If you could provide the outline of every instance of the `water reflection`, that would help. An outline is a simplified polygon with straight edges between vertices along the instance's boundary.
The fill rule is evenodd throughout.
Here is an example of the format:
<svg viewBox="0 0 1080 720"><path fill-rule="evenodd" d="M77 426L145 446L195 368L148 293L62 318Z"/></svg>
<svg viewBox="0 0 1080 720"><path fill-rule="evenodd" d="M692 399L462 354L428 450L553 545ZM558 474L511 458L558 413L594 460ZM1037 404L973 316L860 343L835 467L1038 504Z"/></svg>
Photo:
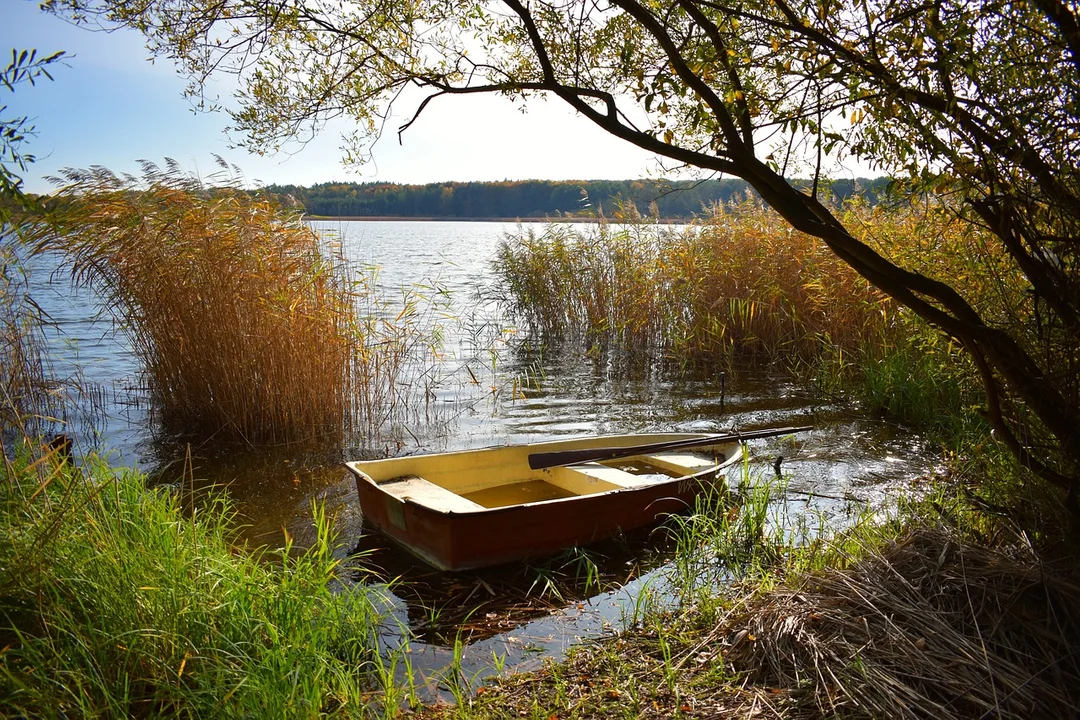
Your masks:
<svg viewBox="0 0 1080 720"><path fill-rule="evenodd" d="M121 332L97 317L96 297L52 276L47 260L33 277L35 298L56 319L51 344L59 375L78 373L84 386L101 388L106 412L99 441L121 462L152 470L155 481L198 492L214 486L226 490L237 512L241 540L253 546L280 546L287 532L299 548L313 542L312 503L325 503L343 545L338 554L363 553L365 571L390 584L387 605L395 621L387 625L384 641L390 648L409 641L414 670L435 679L459 648L465 673L481 677L500 666L493 658L505 658L507 668L527 667L541 656L560 656L572 644L632 617L644 590L664 596L663 568L671 553L663 535L647 530L589 550L594 574L583 582L581 558L569 557L468 574L437 574L376 535L365 535L352 478L339 466L343 460L537 441L577 435L643 432L703 432L810 424L816 429L794 440L774 438L753 442L751 465L768 474L779 455L790 493L789 511L803 513L815 523L844 525L854 507L877 506L912 476L927 472L934 460L917 437L867 419L846 403L823 401L814 390L768 374L742 371L728 375L725 385L718 374L689 376L662 365L633 366L605 353L584 353L581 348L521 344L491 299L489 263L500 239L512 223L344 222L319 225L336 233L349 259L381 266L374 285L388 296L408 291L438 295L440 310L429 317L444 338L438 367L424 368L427 395L411 421L387 427L376 442L360 438L344 448L219 448L211 441L190 447L182 439L158 437L140 383L138 367Z"/></svg>

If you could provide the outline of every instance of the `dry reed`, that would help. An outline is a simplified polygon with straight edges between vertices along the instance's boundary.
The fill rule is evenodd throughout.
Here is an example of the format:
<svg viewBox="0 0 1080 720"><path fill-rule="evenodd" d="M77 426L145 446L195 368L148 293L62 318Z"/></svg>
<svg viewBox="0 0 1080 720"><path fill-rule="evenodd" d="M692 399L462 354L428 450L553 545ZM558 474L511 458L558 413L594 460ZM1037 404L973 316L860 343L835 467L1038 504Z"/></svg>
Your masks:
<svg viewBox="0 0 1080 720"><path fill-rule="evenodd" d="M231 436L252 443L294 442L341 437L384 413L385 396L407 359L401 330L358 315L356 302L362 293L341 258L331 259L301 217L268 198L230 187L210 188L181 172L174 162L164 171L146 163L143 183L104 170L66 171L64 186L53 200L56 211L35 229L38 250L57 250L70 258L74 280L97 287L129 335L135 352L143 363L147 384L167 430L223 440Z"/></svg>
<svg viewBox="0 0 1080 720"><path fill-rule="evenodd" d="M745 614L726 623L727 637L712 648L753 685L790 689L788 716L816 717L823 714L853 717L932 718L961 717L1072 717L1080 702L1080 586L1053 573L1026 546L998 549L964 543L945 531L923 529L893 542L890 546L844 570L833 569L808 577L797 587L775 591L751 603Z"/></svg>
<svg viewBox="0 0 1080 720"><path fill-rule="evenodd" d="M43 351L44 339L41 334L41 316L29 295L17 249L5 239L0 246L0 426L2 430L0 437L5 449L16 440L25 437L40 437L55 425L55 419L63 415L60 399L51 389L48 377L46 357Z"/></svg>
<svg viewBox="0 0 1080 720"><path fill-rule="evenodd" d="M892 304L834 255L821 241L792 230L774 213L751 202L718 209L704 223L681 232L639 222L617 227L604 224L582 234L566 226L553 225L540 235L526 233L504 241L495 266L510 306L530 328L546 333L580 333L636 351L658 351L687 364L705 366L723 364L738 358L800 366L819 362L823 353L854 354L865 346L867 337L878 337L890 327Z"/></svg>
<svg viewBox="0 0 1080 720"><path fill-rule="evenodd" d="M848 565L801 576L768 591L752 585L741 598L737 592L702 625L702 615L691 610L578 649L565 664L551 664L534 673L502 679L481 694L466 717L503 717L514 715L596 718L618 717L907 718L1074 718L1080 694L1080 584L1044 564L1027 544L997 549L960 540L953 531L921 527ZM444 717L434 708L424 717Z"/></svg>

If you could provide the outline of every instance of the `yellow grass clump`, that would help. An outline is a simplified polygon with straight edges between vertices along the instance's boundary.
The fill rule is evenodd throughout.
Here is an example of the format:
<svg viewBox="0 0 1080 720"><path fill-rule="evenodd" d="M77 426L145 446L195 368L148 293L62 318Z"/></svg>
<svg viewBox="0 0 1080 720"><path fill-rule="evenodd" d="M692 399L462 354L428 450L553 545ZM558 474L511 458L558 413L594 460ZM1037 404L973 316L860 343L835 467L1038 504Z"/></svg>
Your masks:
<svg viewBox="0 0 1080 720"><path fill-rule="evenodd" d="M40 332L40 318L28 294L15 245L5 240L0 245L0 425L4 429L0 438L5 446L22 434L38 435L59 412L55 398L49 391L45 362L41 347L43 342Z"/></svg>
<svg viewBox="0 0 1080 720"><path fill-rule="evenodd" d="M791 229L778 215L751 202L717 210L703 223L676 232L657 225L636 223L615 227L603 224L584 232L556 224L539 236L527 233L504 241L495 264L511 307L531 328L547 333L581 332L637 350L659 351L687 365L709 366L744 359L800 366L816 363L824 352L842 355L860 349L868 336L879 336L889 325L893 304L840 260L821 241Z"/></svg>
<svg viewBox="0 0 1080 720"><path fill-rule="evenodd" d="M912 717L1070 717L1080 702L1080 663L1074 651L1080 641L1080 585L1046 568L1027 546L995 548L967 543L942 530L920 529L849 568L809 576L797 587L779 589L751 603L743 614L728 619L729 639L718 641L731 671L744 671L749 684L792 689L791 702L799 708L789 716ZM754 638L753 642L733 642L730 638Z"/></svg>
<svg viewBox="0 0 1080 720"><path fill-rule="evenodd" d="M230 187L210 188L180 172L174 163L165 172L147 163L144 182L118 177L104 169L66 172L64 188L53 198L55 212L35 229L38 250L57 250L71 259L74 280L96 287L129 334L135 353L142 360L150 393L168 431L224 438L231 436L253 443L293 442L342 436L373 415L371 384L387 385L403 363L399 345L376 342L373 323L357 316L355 288L342 262L326 256L315 233L295 214L269 198Z"/></svg>

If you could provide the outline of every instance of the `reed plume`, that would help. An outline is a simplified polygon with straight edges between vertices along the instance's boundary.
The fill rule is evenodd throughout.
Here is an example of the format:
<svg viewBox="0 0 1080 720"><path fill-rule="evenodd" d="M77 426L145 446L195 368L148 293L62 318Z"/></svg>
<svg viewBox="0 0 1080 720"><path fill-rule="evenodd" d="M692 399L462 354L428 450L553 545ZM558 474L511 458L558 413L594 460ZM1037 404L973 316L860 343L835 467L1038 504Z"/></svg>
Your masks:
<svg viewBox="0 0 1080 720"><path fill-rule="evenodd" d="M823 352L854 353L868 336L880 334L888 324L893 305L816 239L789 229L777 215L750 202L715 210L704 223L677 231L639 221L619 226L601 224L583 232L564 225L551 225L541 234L523 233L502 242L495 265L508 305L530 329L548 334L583 333L594 341L612 343L629 350L664 355L698 367L718 366L739 358L798 366L815 363Z"/></svg>
<svg viewBox="0 0 1080 720"><path fill-rule="evenodd" d="M52 200L56 212L34 229L38 251L57 250L70 258L74 281L96 288L127 332L136 355L141 359L150 393L167 431L223 439L230 436L251 443L278 443L342 437L381 412L372 402L388 402L383 389L372 389L374 383L389 388L404 362L402 344L379 336L378 322L357 316L356 301L360 292L342 258L331 258L302 217L273 198L227 185L212 188L183 173L172 161L164 171L146 162L142 182L101 169L65 171L63 187Z"/></svg>

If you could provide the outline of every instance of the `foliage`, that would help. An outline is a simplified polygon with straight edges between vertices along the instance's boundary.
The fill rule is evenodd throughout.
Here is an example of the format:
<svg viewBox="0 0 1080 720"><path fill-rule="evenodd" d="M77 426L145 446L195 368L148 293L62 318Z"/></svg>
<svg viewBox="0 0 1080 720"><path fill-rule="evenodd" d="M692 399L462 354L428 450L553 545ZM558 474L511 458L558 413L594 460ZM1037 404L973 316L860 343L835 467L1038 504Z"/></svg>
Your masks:
<svg viewBox="0 0 1080 720"><path fill-rule="evenodd" d="M675 163L743 178L794 227L820 239L867 280L957 341L972 358L985 388L987 418L1020 460L1063 491L1080 515L1080 300L1077 253L1080 224L1080 111L1080 36L1075 5L1060 2L988 3L966 0L927 4L906 0L775 0L613 0L608 4L538 0L362 2L334 6L235 0L209 4L178 0L49 0L47 7L83 21L136 27L146 35L151 52L176 59L197 94L212 73L235 73L241 81L234 122L254 150L271 150L343 112L357 121L347 160L361 160L403 87L413 84L429 89L416 114L445 94L499 93L516 99L542 95L558 98L604 130ZM910 178L912 191L949 193L946 210L986 226L1007 262L1007 276L1021 276L1034 298L1021 328L1003 326L971 305L964 277L937 280L891 261L857 238L857 232L822 201L820 180L834 161L848 155ZM797 188L785 179L808 171L812 177L810 188Z"/></svg>
<svg viewBox="0 0 1080 720"><path fill-rule="evenodd" d="M376 634L380 619L378 587L355 585L334 588L349 571L336 559L329 519L316 507L317 543L301 553L286 546L277 555L235 551L230 543L231 513L222 499L204 503L188 517L174 494L147 490L144 476L128 471L116 474L98 458L89 458L80 472L53 454L31 464L21 453L16 459L5 456L0 486L0 632L5 647L0 659L0 714L10 717L141 717L161 715L235 717L270 715L301 717L336 711L360 716L366 707L377 647Z"/></svg>
<svg viewBox="0 0 1080 720"><path fill-rule="evenodd" d="M522 218L571 217L609 217L622 206L634 205L642 214L657 214L662 218L692 218L707 212L707 208L718 203L728 203L752 193L746 183L738 179L701 181L611 180L563 181L539 180L480 183L476 182L451 182L422 185L401 185L393 183L325 183L307 187L271 185L268 192L294 197L301 202L308 213L324 216L364 216ZM861 193L873 204L885 191L886 179L835 182L829 188L839 202Z"/></svg>
<svg viewBox="0 0 1080 720"><path fill-rule="evenodd" d="M110 309L127 331L145 369L149 389L167 427L178 432L239 438L255 443L336 439L380 423L399 401L398 377L426 340L406 318L395 322L360 313L359 302L368 297L367 289L299 217L269 199L226 186L210 188L170 166L165 172L147 163L144 184L103 170L67 171L67 184L52 198L53 213L28 232L40 251L58 251L70 260L74 280L100 288Z"/></svg>
<svg viewBox="0 0 1080 720"><path fill-rule="evenodd" d="M0 226L6 226L10 221L12 208L25 205L29 202L22 190L21 175L34 160L34 156L24 152L21 147L28 137L34 135L34 127L26 116L6 116L8 107L4 104L0 109ZM9 92L14 92L16 86L25 83L33 85L41 78L52 79L48 66L58 63L64 56L63 51L39 58L36 50L13 51L10 63L0 73L0 84Z"/></svg>

